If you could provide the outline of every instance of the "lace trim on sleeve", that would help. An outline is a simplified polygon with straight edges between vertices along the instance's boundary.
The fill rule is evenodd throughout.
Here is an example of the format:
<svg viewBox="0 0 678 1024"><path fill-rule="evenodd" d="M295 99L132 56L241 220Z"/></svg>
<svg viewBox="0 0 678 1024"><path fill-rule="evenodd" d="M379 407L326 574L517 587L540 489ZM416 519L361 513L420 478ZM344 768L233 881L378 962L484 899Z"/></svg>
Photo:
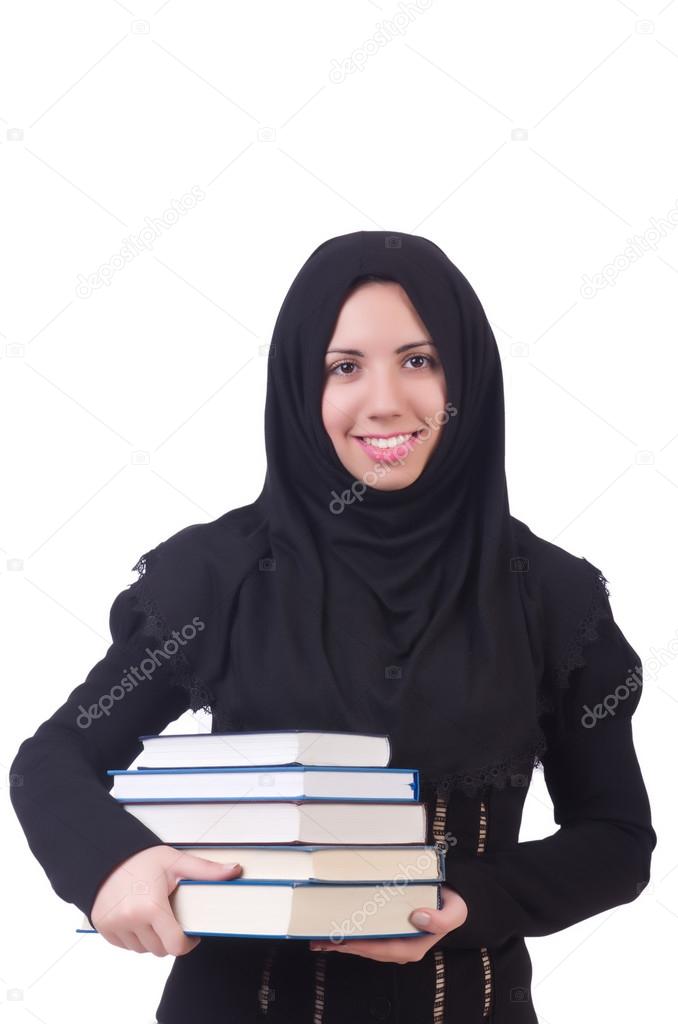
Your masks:
<svg viewBox="0 0 678 1024"><path fill-rule="evenodd" d="M594 579L594 586L590 604L585 614L578 624L564 652L551 675L551 685L561 693L570 686L570 675L575 669L585 666L584 648L599 638L598 626L602 620L610 618L609 591L608 579L596 568ZM538 717L556 713L558 703L552 691L541 690L538 699Z"/></svg>
<svg viewBox="0 0 678 1024"><path fill-rule="evenodd" d="M504 760L482 766L474 770L455 774L445 774L434 779L423 773L422 778L426 784L432 784L438 794L449 795L451 790L460 790L469 795L474 795L480 790L489 787L500 790L508 787L528 787L531 770L540 764L540 756L546 749L546 738L540 728L529 746L523 753L508 755Z"/></svg>
<svg viewBox="0 0 678 1024"><path fill-rule="evenodd" d="M579 624L557 669L556 679L558 687L563 688L568 686L570 673L576 668L584 666L586 662L583 656L583 648L588 644L598 639L599 635L597 627L600 620L609 616L609 604L607 600L609 593L608 581L601 572L597 571L594 583L594 592L590 606L586 614Z"/></svg>
<svg viewBox="0 0 678 1024"><path fill-rule="evenodd" d="M211 712L214 699L207 688L196 676L182 648L180 646L170 659L173 674L172 685L178 685L187 690L190 697L190 707L192 711L203 710ZM138 587L136 591L136 600L145 612L149 632L161 644L171 639L171 632L153 600L147 592L146 581L147 558L143 554L131 570L138 572L138 579L133 586Z"/></svg>

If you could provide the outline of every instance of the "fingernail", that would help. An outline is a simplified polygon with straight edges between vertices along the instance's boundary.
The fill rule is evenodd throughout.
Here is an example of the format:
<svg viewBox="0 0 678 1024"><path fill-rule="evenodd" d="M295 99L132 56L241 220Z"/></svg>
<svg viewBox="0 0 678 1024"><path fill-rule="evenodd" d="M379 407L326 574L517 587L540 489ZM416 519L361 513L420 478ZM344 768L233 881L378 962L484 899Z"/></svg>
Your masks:
<svg viewBox="0 0 678 1024"><path fill-rule="evenodd" d="M413 913L411 917L411 921L415 926L420 927L424 927L428 925L431 920L431 915L425 912L422 911Z"/></svg>
<svg viewBox="0 0 678 1024"><path fill-rule="evenodd" d="M236 862L237 863L229 863L224 865L224 869L234 869L240 867L240 864Z"/></svg>

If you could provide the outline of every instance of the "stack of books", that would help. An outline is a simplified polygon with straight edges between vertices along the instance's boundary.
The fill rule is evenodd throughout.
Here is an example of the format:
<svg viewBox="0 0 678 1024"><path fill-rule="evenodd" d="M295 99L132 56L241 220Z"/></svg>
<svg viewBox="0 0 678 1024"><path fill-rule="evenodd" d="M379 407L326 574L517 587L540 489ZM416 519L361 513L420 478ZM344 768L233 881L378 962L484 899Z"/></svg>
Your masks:
<svg viewBox="0 0 678 1024"><path fill-rule="evenodd" d="M141 763L133 770L108 770L114 778L111 795L169 846L215 861L240 863L242 873L223 881L181 879L169 898L174 914L186 935L343 940L425 935L407 920L415 907L441 907L444 860L438 847L427 844L427 806L419 800L419 772L415 769L388 768L391 754L389 736L289 730L283 731L141 736ZM81 931L95 931L86 917Z"/></svg>

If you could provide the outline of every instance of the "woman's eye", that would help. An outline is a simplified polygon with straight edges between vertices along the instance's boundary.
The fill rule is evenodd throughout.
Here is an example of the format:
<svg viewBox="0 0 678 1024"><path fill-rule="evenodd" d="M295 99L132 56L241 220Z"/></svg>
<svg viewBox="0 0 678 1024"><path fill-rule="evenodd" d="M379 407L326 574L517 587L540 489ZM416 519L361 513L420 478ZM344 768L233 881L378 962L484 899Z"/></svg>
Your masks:
<svg viewBox="0 0 678 1024"><path fill-rule="evenodd" d="M424 354L417 354L408 358L407 362L411 359L423 359L427 361L430 366L436 366L436 361L431 356Z"/></svg>
<svg viewBox="0 0 678 1024"><path fill-rule="evenodd" d="M340 367L351 366L357 365L351 361L342 361L331 368L330 372L334 373L334 371L339 369ZM341 373L336 375L342 375L346 376L352 374L345 374Z"/></svg>
<svg viewBox="0 0 678 1024"><path fill-rule="evenodd" d="M425 360L424 366L417 366L413 369L422 369L426 366L434 367L438 364L433 357L425 354L416 354L406 358L405 363L409 362L414 359ZM340 368L349 366L354 368L357 364L351 360L345 360L330 367L328 373L340 376L350 376L354 374L350 373L337 373Z"/></svg>

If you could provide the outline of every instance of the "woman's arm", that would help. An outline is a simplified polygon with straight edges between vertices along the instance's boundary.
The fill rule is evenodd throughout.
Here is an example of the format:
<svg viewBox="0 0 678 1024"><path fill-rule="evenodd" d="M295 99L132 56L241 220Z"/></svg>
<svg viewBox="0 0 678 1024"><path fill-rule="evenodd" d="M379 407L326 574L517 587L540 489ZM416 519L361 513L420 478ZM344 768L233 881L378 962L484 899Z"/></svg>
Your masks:
<svg viewBox="0 0 678 1024"><path fill-rule="evenodd" d="M160 641L139 598L140 579L118 595L110 610L111 647L51 717L42 723L33 736L22 741L10 769L10 797L31 849L45 871L55 892L64 900L74 903L88 918L100 884L121 861L144 849L163 842L108 794L114 778L105 774L109 768L127 768L142 749L138 735L160 733L167 724L181 715L190 706L188 689L175 685L176 660L161 658L151 674L127 681L127 689L122 692L120 680L149 657L145 648L157 649Z"/></svg>
<svg viewBox="0 0 678 1024"><path fill-rule="evenodd" d="M468 906L467 922L444 937L441 944L450 948L495 947L516 936L538 936L553 933L610 908L634 900L649 881L651 855L657 840L651 821L649 802L634 749L630 718L620 717L599 722L593 730L564 738L544 756L545 779L554 805L554 820L562 827L548 838L516 844L515 848L482 855L468 862L456 862L449 854L446 859L446 885L460 893Z"/></svg>
<svg viewBox="0 0 678 1024"><path fill-rule="evenodd" d="M513 848L493 850L490 840L486 853L462 862L454 849L446 854L446 885L459 893L468 905L466 923L446 935L439 944L448 948L496 947L514 936L539 936L553 933L615 906L633 901L649 882L651 856L658 840L651 822L650 804L634 748L631 719L641 695L642 666L611 616L599 624L596 638L585 650L586 664L573 672L557 714L549 715L544 727L549 747L541 759L559 830L545 839L515 844ZM603 717L587 716L586 710L598 707ZM632 672L637 684L627 684ZM615 691L628 694L614 700Z"/></svg>

